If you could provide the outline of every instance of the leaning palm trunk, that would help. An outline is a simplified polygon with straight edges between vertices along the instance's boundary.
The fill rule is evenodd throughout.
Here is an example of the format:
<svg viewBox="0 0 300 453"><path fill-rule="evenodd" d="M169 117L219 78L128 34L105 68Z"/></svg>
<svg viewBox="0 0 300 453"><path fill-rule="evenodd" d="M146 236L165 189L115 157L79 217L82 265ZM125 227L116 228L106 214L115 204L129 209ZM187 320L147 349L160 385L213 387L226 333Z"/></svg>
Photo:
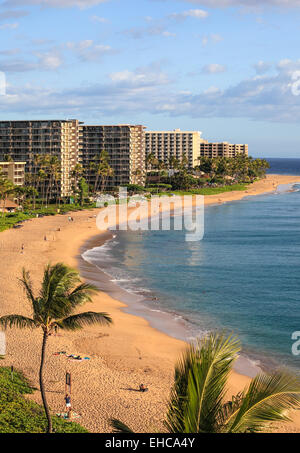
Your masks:
<svg viewBox="0 0 300 453"><path fill-rule="evenodd" d="M47 401L46 396L43 379L43 371L45 359L46 347L48 336L48 334L46 330L45 330L43 334L43 338L41 356L41 361L39 373L39 377L40 389L44 408L46 416L48 422L47 433L51 433L52 431L52 421Z"/></svg>
<svg viewBox="0 0 300 453"><path fill-rule="evenodd" d="M55 329L59 329L71 331L79 330L88 325L98 324L109 326L112 321L109 315L105 313L86 312L74 314L75 310L84 303L92 300L91 295L97 291L97 288L92 285L81 283L78 272L61 263L59 263L53 266L47 265L44 271L44 276L40 292L35 296L29 272L23 269L23 274L21 282L31 306L33 314L32 318L14 314L0 317L0 327L5 329L15 327L22 329L28 328L32 329L37 328L41 328L43 332L43 338L39 376L40 389L46 416L48 423L47 432L52 433L52 423L50 411L47 402L43 378L43 371L44 367L47 341L49 334Z"/></svg>

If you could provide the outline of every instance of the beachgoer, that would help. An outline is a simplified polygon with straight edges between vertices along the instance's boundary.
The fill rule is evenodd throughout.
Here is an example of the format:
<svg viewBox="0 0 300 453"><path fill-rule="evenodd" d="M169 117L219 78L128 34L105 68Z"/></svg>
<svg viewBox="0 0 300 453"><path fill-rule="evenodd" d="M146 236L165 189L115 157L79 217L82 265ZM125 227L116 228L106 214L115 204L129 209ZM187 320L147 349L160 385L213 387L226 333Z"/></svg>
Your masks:
<svg viewBox="0 0 300 453"><path fill-rule="evenodd" d="M21 247L21 254L23 254L24 250L24 244L22 244Z"/></svg>
<svg viewBox="0 0 300 453"><path fill-rule="evenodd" d="M44 236L44 241L47 241L47 238L48 237Z"/></svg>
<svg viewBox="0 0 300 453"><path fill-rule="evenodd" d="M65 399L66 413L67 411L68 418L71 418L71 396L68 394L66 394Z"/></svg>
<svg viewBox="0 0 300 453"><path fill-rule="evenodd" d="M139 388L141 392L145 392L148 391L148 388L145 387L144 384L141 384Z"/></svg>

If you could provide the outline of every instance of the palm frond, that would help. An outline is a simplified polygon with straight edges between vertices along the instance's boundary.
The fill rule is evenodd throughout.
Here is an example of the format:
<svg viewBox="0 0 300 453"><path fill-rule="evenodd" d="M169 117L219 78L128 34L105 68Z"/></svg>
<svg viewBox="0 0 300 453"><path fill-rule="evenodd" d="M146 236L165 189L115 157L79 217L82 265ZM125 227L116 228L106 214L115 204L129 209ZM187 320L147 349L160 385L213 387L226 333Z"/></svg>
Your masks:
<svg viewBox="0 0 300 453"><path fill-rule="evenodd" d="M86 302L91 302L92 300L92 295L98 292L98 291L97 287L91 284L85 283L83 283L79 285L68 295L68 299L71 304L73 308Z"/></svg>
<svg viewBox="0 0 300 453"><path fill-rule="evenodd" d="M88 325L98 324L106 326L111 325L112 321L111 317L106 313L84 312L85 313L80 313L66 318L58 321L56 323L58 327L64 330L77 330L82 328Z"/></svg>
<svg viewBox="0 0 300 453"><path fill-rule="evenodd" d="M222 406L225 393L228 376L236 356L240 349L239 342L235 337L218 334L212 334L195 345L191 344L175 368L175 383L171 395L171 399L168 410L166 424L169 431L174 432L196 433L201 432L215 432L219 430L218 421L218 416Z"/></svg>
<svg viewBox="0 0 300 453"><path fill-rule="evenodd" d="M218 424L221 428L225 426L232 415L237 412L237 411L241 406L243 402L244 394L244 392L241 392L236 395L233 395L231 400L230 400L223 404L218 415Z"/></svg>
<svg viewBox="0 0 300 453"><path fill-rule="evenodd" d="M24 267L22 270L22 278L20 279L19 280L24 288L28 299L33 305L35 302L35 298L33 293L32 284L30 276L30 274Z"/></svg>
<svg viewBox="0 0 300 453"><path fill-rule="evenodd" d="M110 424L113 428L113 433L121 433L125 434L134 433L129 427L119 420L117 419L110 419Z"/></svg>
<svg viewBox="0 0 300 453"><path fill-rule="evenodd" d="M42 284L41 292L40 294L45 306L45 310L50 312L56 305L52 303L56 298L58 299L67 294L80 280L78 272L62 263L58 263L52 266L49 264L45 267L44 276Z"/></svg>
<svg viewBox="0 0 300 453"><path fill-rule="evenodd" d="M27 298L30 302L32 307L34 320L38 321L38 322L42 321L42 314L43 306L40 299L35 297L34 295L32 283L29 271L27 271L24 267L22 270L22 278L18 280L20 281L25 291Z"/></svg>
<svg viewBox="0 0 300 453"><path fill-rule="evenodd" d="M261 373L252 380L247 391L245 391L242 403L239 409L230 416L227 425L227 432L245 432L250 431L252 432L259 431L268 423L278 421L290 421L288 410L299 408L300 404L300 381L298 377L285 373L278 373L271 375Z"/></svg>
<svg viewBox="0 0 300 453"><path fill-rule="evenodd" d="M12 328L14 327L22 329L29 328L33 328L38 327L36 321L30 318L24 316L18 315L5 315L7 316L2 316L0 319L0 325L3 329Z"/></svg>
<svg viewBox="0 0 300 453"><path fill-rule="evenodd" d="M92 285L81 283L75 289L74 287L80 280L79 275L77 271L61 263L59 263L53 266L47 265L44 272L44 277L40 294L43 307L44 319L60 319L71 315L76 306L85 302L91 301L91 297L92 293L96 292L96 288Z"/></svg>

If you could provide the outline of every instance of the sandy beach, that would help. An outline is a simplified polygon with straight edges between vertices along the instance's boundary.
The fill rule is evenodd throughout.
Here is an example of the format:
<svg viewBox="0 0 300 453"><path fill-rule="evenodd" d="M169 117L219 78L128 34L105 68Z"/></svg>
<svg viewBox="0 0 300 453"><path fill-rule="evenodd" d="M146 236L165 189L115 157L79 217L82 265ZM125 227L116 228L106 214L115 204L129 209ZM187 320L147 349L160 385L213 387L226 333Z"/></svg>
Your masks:
<svg viewBox="0 0 300 453"><path fill-rule="evenodd" d="M100 291L92 303L85 306L82 310L104 311L110 314L114 322L112 327L90 327L75 333L60 333L49 338L47 359L45 369L45 379L48 401L53 412L61 412L64 407L64 378L66 370L72 372L72 400L74 411L82 416L78 421L92 432L111 432L108 418L119 418L130 426L135 432L151 432L163 429L163 420L170 388L172 384L174 364L186 344L155 329L143 318L126 313L122 310L125 304ZM81 246L89 239L98 236L100 245L104 232L97 229L95 218L99 210L77 212L73 214L74 222L68 222L68 214L29 220L20 230L10 230L0 233L0 276L1 292L0 315L15 313L30 315L29 306L18 281L23 267L31 271L33 281L38 285L43 273L44 264L62 262L77 268ZM38 388L38 374L42 336L40 331L16 330L7 330L7 354L5 360L1 361L1 366L13 366L22 370L33 386ZM300 182L300 176L268 175L266 179L255 183L244 192L231 192L205 197L205 205L239 200L246 196L251 196L275 191L278 185ZM242 390L249 381L248 377L234 372L231 377L228 395ZM278 432L300 432L300 417L298 413L293 415L293 422L276 428ZM91 360L77 361L68 359L62 355L54 355L58 350L89 357ZM141 382L150 387L150 391L143 394L136 391ZM29 398L41 403L40 393L38 391ZM24 243L24 253L20 252Z"/></svg>

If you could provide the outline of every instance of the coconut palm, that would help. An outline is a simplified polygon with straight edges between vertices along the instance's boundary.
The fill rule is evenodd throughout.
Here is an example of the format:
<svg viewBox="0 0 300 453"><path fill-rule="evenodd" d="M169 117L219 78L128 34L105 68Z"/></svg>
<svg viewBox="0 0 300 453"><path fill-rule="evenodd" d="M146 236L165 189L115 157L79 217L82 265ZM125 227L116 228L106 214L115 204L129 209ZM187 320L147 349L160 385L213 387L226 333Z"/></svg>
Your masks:
<svg viewBox="0 0 300 453"><path fill-rule="evenodd" d="M146 159L146 168L147 170L151 169L150 170L157 165L158 161L156 157L155 158L155 154L151 152L152 153L147 154Z"/></svg>
<svg viewBox="0 0 300 453"><path fill-rule="evenodd" d="M0 200L4 201L3 202L2 209L2 216L6 215L5 214L6 203L9 196L13 194L14 192L15 187L13 183L4 176L1 173L0 178Z"/></svg>
<svg viewBox="0 0 300 453"><path fill-rule="evenodd" d="M80 329L87 325L98 323L104 325L109 325L112 321L109 315L105 313L87 312L74 314L75 310L84 303L90 301L92 294L96 292L96 287L85 283L80 283L79 272L61 263L52 266L48 265L45 267L43 279L39 292L35 295L29 272L24 269L20 281L25 291L27 298L31 305L32 313L32 318L16 314L2 316L0 319L0 327L5 329L15 327L22 329L27 328L41 328L43 332L43 336L39 377L40 389L43 403L48 423L47 433L52 433L52 420L47 402L43 379L43 373L46 351L46 346L49 335L56 329L68 330L72 331Z"/></svg>
<svg viewBox="0 0 300 453"><path fill-rule="evenodd" d="M78 163L74 166L74 167L71 174L73 179L74 191L76 191L77 190L79 181L83 174L84 170L82 164Z"/></svg>
<svg viewBox="0 0 300 453"><path fill-rule="evenodd" d="M298 378L288 374L279 372L271 375L261 373L251 380L250 385L242 392L232 397L231 401L226 401L227 383L234 362L240 349L239 341L234 337L221 334L212 334L200 342L189 346L175 367L175 381L172 389L165 421L165 426L169 433L241 433L261 431L269 422L289 421L288 410L299 407L300 401L300 382ZM111 422L115 432L130 433L130 428L114 418Z"/></svg>

